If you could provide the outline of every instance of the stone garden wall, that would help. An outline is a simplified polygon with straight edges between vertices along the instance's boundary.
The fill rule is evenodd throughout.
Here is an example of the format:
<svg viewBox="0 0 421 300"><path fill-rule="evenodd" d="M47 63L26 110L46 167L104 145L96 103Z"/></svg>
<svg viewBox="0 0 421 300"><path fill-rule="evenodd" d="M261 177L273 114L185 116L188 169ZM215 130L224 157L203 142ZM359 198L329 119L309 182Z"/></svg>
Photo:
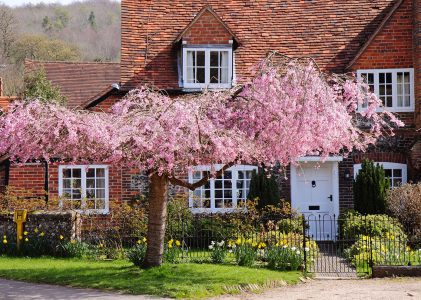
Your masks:
<svg viewBox="0 0 421 300"><path fill-rule="evenodd" d="M27 231L30 235L43 233L51 237L60 237L60 235L67 240L71 240L80 239L81 233L81 219L79 214L75 212L32 212L27 214L27 220L24 226L24 230ZM0 234L10 236L16 236L16 224L13 220L13 214L0 214Z"/></svg>

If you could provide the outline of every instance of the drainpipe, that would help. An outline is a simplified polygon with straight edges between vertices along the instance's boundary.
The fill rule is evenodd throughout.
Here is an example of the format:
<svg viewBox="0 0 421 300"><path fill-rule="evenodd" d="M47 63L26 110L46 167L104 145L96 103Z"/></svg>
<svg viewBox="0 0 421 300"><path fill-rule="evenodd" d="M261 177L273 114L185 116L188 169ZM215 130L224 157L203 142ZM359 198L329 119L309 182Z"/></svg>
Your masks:
<svg viewBox="0 0 421 300"><path fill-rule="evenodd" d="M416 128L419 129L421 128L421 0L413 0L413 56L415 89L415 120Z"/></svg>
<svg viewBox="0 0 421 300"><path fill-rule="evenodd" d="M44 164L44 170L45 168L44 177L44 182L45 200L47 204L49 200L49 176L48 161L45 161Z"/></svg>

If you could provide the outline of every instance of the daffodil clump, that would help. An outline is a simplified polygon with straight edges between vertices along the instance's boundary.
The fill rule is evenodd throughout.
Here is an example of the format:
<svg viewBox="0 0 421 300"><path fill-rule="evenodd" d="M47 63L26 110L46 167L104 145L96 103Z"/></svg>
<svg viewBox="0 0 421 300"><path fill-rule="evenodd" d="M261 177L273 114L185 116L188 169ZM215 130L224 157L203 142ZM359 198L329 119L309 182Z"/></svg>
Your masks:
<svg viewBox="0 0 421 300"><path fill-rule="evenodd" d="M143 264L146 254L147 243L147 239L144 237L143 238L139 238L136 242L135 246L130 249L126 252L126 255L129 261L130 261L136 266L141 267Z"/></svg>
<svg viewBox="0 0 421 300"><path fill-rule="evenodd" d="M235 255L236 263L241 266L253 266L258 257L258 248L263 250L267 245L263 242L254 241L253 239L247 239L240 237L234 242L229 243L230 246Z"/></svg>
<svg viewBox="0 0 421 300"><path fill-rule="evenodd" d="M179 260L179 255L180 257L182 243L178 240L170 239L167 243L166 247L165 248L165 261L169 263L177 263Z"/></svg>
<svg viewBox="0 0 421 300"><path fill-rule="evenodd" d="M224 262L228 251L227 246L224 240L222 240L218 242L212 241L211 243L208 247L211 252L211 253L210 257L212 262L216 264L219 264Z"/></svg>
<svg viewBox="0 0 421 300"><path fill-rule="evenodd" d="M390 265L417 265L421 264L421 249L413 249L407 245L407 240L403 240L390 233L386 233L383 237L375 236L372 237L365 235L358 236L357 241L344 253L354 266L362 265L366 264L367 265L371 262L375 265L379 265L383 264Z"/></svg>

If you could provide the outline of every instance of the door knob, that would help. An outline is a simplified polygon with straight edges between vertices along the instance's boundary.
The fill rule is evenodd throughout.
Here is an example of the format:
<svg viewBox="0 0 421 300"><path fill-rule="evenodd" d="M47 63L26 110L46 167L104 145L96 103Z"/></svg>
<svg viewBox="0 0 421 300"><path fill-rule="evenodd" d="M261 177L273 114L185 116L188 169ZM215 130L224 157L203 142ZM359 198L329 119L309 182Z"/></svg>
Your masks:
<svg viewBox="0 0 421 300"><path fill-rule="evenodd" d="M328 197L332 203L333 200L333 195L331 195Z"/></svg>

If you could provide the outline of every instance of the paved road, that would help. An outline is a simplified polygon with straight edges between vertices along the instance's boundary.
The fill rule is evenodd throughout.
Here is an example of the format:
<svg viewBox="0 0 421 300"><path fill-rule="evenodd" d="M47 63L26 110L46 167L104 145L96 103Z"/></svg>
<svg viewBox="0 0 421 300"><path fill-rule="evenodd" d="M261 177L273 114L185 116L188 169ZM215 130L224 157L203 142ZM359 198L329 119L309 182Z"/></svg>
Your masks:
<svg viewBox="0 0 421 300"><path fill-rule="evenodd" d="M32 300L36 299L59 300L102 300L140 300L163 299L155 297L123 295L115 293L108 293L90 289L79 289L53 285L41 284L37 284L15 281L0 279L0 299L15 300Z"/></svg>
<svg viewBox="0 0 421 300"><path fill-rule="evenodd" d="M232 296L228 295L215 298L215 300L235 300L242 299L253 300L262 299L313 300L404 300L408 299L415 300L421 300L421 278L410 278L406 279L384 279L362 280L313 280L308 283L268 290L261 294L242 294ZM145 296L138 296L122 295L114 293L108 293L87 289L78 289L51 285L26 283L22 282L0 279L0 299L15 299L24 300L41 299L54 300L58 299L81 300L112 300L140 300L163 299Z"/></svg>

